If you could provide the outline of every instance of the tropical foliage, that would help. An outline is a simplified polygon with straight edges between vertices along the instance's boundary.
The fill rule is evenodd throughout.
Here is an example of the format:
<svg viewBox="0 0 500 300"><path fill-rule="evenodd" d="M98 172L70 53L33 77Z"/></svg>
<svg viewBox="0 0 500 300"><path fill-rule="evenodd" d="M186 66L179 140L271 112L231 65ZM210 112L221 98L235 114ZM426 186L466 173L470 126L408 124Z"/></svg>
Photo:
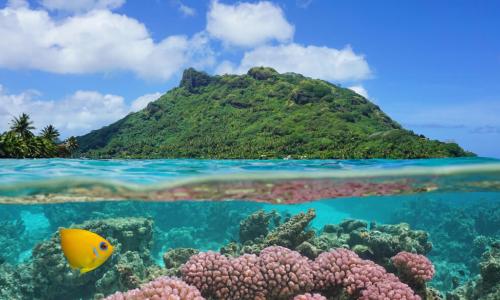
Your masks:
<svg viewBox="0 0 500 300"><path fill-rule="evenodd" d="M59 142L59 132L53 125L45 126L37 137L33 132L35 129L29 115L24 113L20 116L14 118L11 123L10 130L0 135L0 158L38 158L61 157L69 157L78 147L75 137L71 137L67 140L63 142Z"/></svg>
<svg viewBox="0 0 500 300"><path fill-rule="evenodd" d="M411 158L448 157L472 155L453 143L445 143L427 138L404 129L390 118L376 105L352 91L321 80L316 80L292 73L279 74L273 68L252 68L246 75L233 75L213 76L191 69L185 71L179 87L173 89L141 111L129 115L115 123L78 138L81 156L100 158L120 157L141 158L281 158L289 156L295 158Z"/></svg>

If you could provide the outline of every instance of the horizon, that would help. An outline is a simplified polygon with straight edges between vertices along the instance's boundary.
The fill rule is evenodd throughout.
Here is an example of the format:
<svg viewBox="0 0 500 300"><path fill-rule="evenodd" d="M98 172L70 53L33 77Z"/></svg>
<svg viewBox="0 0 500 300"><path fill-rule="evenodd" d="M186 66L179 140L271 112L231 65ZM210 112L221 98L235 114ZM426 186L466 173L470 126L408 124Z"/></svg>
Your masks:
<svg viewBox="0 0 500 300"><path fill-rule="evenodd" d="M500 78L500 41L495 38L495 28L500 28L500 22L494 12L500 5L491 0L478 4L471 1L455 5L450 0L439 3L428 1L401 4L394 0L384 6L358 1L346 3L326 3L312 0L235 2L231 1L184 1L156 0L147 2L116 0L66 1L50 0L35 1L11 0L0 2L0 31L3 37L0 48L0 131L7 130L11 118L25 112L31 115L38 130L49 124L56 126L64 137L84 134L116 121L133 111L138 111L178 84L183 70L192 67L210 74L245 73L250 67L263 65L274 68L279 72L294 72L350 88L376 104L393 119L405 127L431 139L456 142L463 148L480 156L500 158L500 87L496 84Z"/></svg>

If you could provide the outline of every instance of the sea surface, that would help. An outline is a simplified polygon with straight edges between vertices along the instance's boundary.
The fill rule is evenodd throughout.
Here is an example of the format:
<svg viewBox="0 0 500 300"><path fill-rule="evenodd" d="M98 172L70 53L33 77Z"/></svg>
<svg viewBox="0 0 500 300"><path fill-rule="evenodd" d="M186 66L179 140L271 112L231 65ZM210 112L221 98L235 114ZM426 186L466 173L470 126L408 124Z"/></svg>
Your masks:
<svg viewBox="0 0 500 300"><path fill-rule="evenodd" d="M343 228L348 239L336 241L345 247L363 246L362 257L383 263L397 250L408 250L426 255L436 265L436 275L430 285L445 293L478 275L481 255L500 240L500 160L485 158L459 158L454 159L396 160L82 160L64 159L0 160L0 294L0 299L9 295L15 299L96 299L134 286L129 279L141 282L165 272L164 252L181 248L192 248L202 251L228 249L227 245L258 244L262 236L253 236L247 226L256 212L262 211L265 222L257 231L263 234L277 230L294 216L312 211L315 215L303 231L314 231L317 238L336 228ZM111 259L89 275L81 276L72 273L61 253L58 243L58 227L73 227L94 229L119 246ZM347 232L346 220L360 220L358 231ZM368 232L366 241L353 241L359 230ZM392 229L381 229L380 224L392 224Z"/></svg>

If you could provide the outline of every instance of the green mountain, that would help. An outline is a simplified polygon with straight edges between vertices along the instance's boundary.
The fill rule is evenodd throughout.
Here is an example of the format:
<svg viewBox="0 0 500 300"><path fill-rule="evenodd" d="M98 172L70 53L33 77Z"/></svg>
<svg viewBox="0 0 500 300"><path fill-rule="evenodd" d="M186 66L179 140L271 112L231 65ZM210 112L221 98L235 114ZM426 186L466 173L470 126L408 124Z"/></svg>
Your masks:
<svg viewBox="0 0 500 300"><path fill-rule="evenodd" d="M185 70L179 87L172 89L155 102L150 102L144 110L131 114L112 124L78 138L81 156L101 158L281 158L289 156L297 158L409 158L447 157L474 155L465 151L456 144L432 140L404 129L389 117L376 105L352 91L325 81L308 78L294 73L280 74L271 68L260 67L250 69L246 75L211 76L193 69Z"/></svg>

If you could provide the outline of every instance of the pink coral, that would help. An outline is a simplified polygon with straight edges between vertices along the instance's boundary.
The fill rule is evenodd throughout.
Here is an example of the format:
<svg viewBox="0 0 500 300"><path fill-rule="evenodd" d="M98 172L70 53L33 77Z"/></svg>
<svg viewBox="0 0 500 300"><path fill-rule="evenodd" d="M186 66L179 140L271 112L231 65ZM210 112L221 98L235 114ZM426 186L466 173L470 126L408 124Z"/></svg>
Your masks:
<svg viewBox="0 0 500 300"><path fill-rule="evenodd" d="M185 281L199 288L203 295L220 299L237 299L241 300L250 299L287 299L298 293L309 291L313 286L313 276L310 261L297 252L278 246L273 246L264 249L259 256L247 254L237 258L229 259L219 254L211 252L203 253L192 256L188 262L180 269Z"/></svg>
<svg viewBox="0 0 500 300"><path fill-rule="evenodd" d="M316 290L329 290L333 288L343 287L349 295L360 296L362 300L375 299L406 299L399 297L404 295L407 300L418 300L421 298L415 295L411 288L405 284L400 282L399 279L392 274L386 272L384 268L368 260L363 260L351 250L343 249L338 249L320 254L313 263L313 267L315 275Z"/></svg>
<svg viewBox="0 0 500 300"><path fill-rule="evenodd" d="M307 294L298 295L293 298L293 300L327 300L327 298L319 294L315 294L305 293Z"/></svg>
<svg viewBox="0 0 500 300"><path fill-rule="evenodd" d="M216 297L219 299L227 299L229 294L229 288L231 281L230 277L233 273L233 267L229 259L221 254L208 251L210 252L200 253L192 256L189 260L181 269L182 277L187 283L197 287L204 296L209 297Z"/></svg>
<svg viewBox="0 0 500 300"><path fill-rule="evenodd" d="M231 284L228 288L229 293L227 299L256 300L262 300L266 299L267 289L267 285L260 268L260 259L255 255L246 254L231 260L232 269L231 278Z"/></svg>
<svg viewBox="0 0 500 300"><path fill-rule="evenodd" d="M394 300L398 299L415 300L421 300L420 296L414 294L413 290L407 285L399 281L397 277L392 274L387 273L383 280L374 283L368 286L365 290L361 291L361 294L358 300Z"/></svg>
<svg viewBox="0 0 500 300"><path fill-rule="evenodd" d="M391 258L393 264L401 275L412 283L417 283L421 284L432 279L435 273L434 267L430 260L425 256L408 252L401 252Z"/></svg>
<svg viewBox="0 0 500 300"><path fill-rule="evenodd" d="M352 251L345 249L337 249L327 252L321 253L315 260L313 264L314 274L315 278L314 279L316 289L323 290L339 287L343 285L350 269L354 267L361 260L357 254Z"/></svg>
<svg viewBox="0 0 500 300"><path fill-rule="evenodd" d="M194 287L187 284L179 279L167 277L160 277L155 280L141 286L140 288L131 290L124 293L118 292L104 299L107 300L144 300L148 299L153 300L204 300L199 291Z"/></svg>
<svg viewBox="0 0 500 300"><path fill-rule="evenodd" d="M283 247L277 246L266 247L261 253L259 257L261 261L261 269L267 284L268 296L273 299L288 299L292 296L302 292L310 291L314 286L312 269L310 260L299 253Z"/></svg>
<svg viewBox="0 0 500 300"><path fill-rule="evenodd" d="M247 254L236 258L228 258L213 252L202 253L192 256L189 260L181 269L184 281L198 288L205 297L224 300L240 300L289 299L298 294L313 291L337 292L342 289L353 297L358 297L362 300L395 300L399 299L414 300L421 300L409 286L399 281L397 277L389 273L382 267L371 261L362 259L352 251L347 249L338 249L320 254L315 261L311 261L297 252L280 246L274 246L263 249L259 256ZM319 300L324 298L317 294L305 294L293 300Z"/></svg>

